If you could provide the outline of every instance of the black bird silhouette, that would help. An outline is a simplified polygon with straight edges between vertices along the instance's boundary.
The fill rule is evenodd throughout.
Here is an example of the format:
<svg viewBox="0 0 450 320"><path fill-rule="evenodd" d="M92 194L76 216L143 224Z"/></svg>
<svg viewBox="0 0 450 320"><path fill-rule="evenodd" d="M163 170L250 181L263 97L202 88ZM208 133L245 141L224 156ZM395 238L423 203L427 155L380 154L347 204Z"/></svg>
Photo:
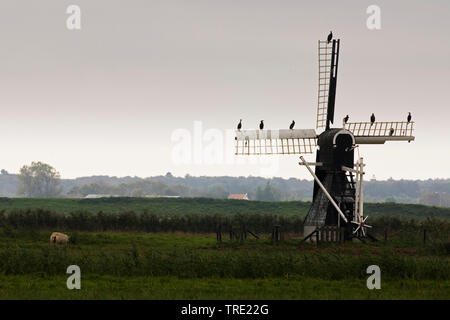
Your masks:
<svg viewBox="0 0 450 320"><path fill-rule="evenodd" d="M265 120L261 120L259 127L261 131L262 129L263 131L264 125L263 121Z"/></svg>
<svg viewBox="0 0 450 320"><path fill-rule="evenodd" d="M327 38L327 43L330 43L333 37L332 31L330 31L330 33Z"/></svg>
<svg viewBox="0 0 450 320"><path fill-rule="evenodd" d="M293 129L295 125L295 121L293 120L289 127L289 129L293 130L291 129Z"/></svg>
<svg viewBox="0 0 450 320"><path fill-rule="evenodd" d="M389 135L392 136L394 133L394 129L392 128L391 127Z"/></svg>
<svg viewBox="0 0 450 320"><path fill-rule="evenodd" d="M370 118L371 124L372 126L375 121L375 116L373 112Z"/></svg>
<svg viewBox="0 0 450 320"><path fill-rule="evenodd" d="M411 119L412 119L411 112L408 112L407 122L410 123Z"/></svg>
<svg viewBox="0 0 450 320"><path fill-rule="evenodd" d="M242 127L242 119L240 119L240 121L237 127L237 130L240 131Z"/></svg>
<svg viewBox="0 0 450 320"><path fill-rule="evenodd" d="M346 123L347 123L349 119L349 117L347 114L346 117L343 119L345 124Z"/></svg>

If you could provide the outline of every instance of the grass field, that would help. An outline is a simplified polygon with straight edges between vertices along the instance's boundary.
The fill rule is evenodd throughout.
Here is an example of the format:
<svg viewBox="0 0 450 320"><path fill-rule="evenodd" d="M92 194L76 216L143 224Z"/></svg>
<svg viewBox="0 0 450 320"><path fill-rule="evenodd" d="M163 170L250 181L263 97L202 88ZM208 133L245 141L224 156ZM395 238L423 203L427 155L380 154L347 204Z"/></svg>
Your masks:
<svg viewBox="0 0 450 320"><path fill-rule="evenodd" d="M10 211L14 209L33 209L37 208L46 209L58 212L84 211L97 212L101 211L111 213L126 211L145 212L164 215L206 214L243 214L256 213L261 214L268 213L276 215L293 215L305 217L311 203L299 201L271 202L228 200L201 198L184 198L179 199L167 198L142 198L118 197L116 198L82 199L43 199L21 198L0 198L0 211ZM365 203L364 210L369 215L421 219L428 217L450 219L450 208L434 207L412 204L382 203Z"/></svg>
<svg viewBox="0 0 450 320"><path fill-rule="evenodd" d="M448 255L439 254L427 247L399 247L393 243L326 245L299 244L299 239L294 237L274 245L266 238L240 243L236 241L225 241L220 245L216 243L215 235L180 234L92 233L76 233L76 243L54 247L48 243L50 232L15 231L14 240L3 234L0 238L0 299L368 299L450 299L450 261ZM382 290L368 290L366 286L366 267L372 264L379 265L382 271ZM73 264L79 265L82 273L82 290L68 290L66 286L66 267Z"/></svg>
<svg viewBox="0 0 450 320"><path fill-rule="evenodd" d="M82 276L82 288L78 290L67 290L66 285L66 277L60 276L45 278L28 276L9 276L0 280L0 299L151 299L181 300L200 299L228 300L247 299L255 300L260 299L274 300L325 299L450 299L450 282L422 281L417 281L409 279L383 281L381 290L367 290L365 280L358 279L344 280L326 280L310 278L299 278L231 279L221 278L183 279L175 277L120 277L92 275Z"/></svg>
<svg viewBox="0 0 450 320"><path fill-rule="evenodd" d="M306 210L309 204L300 202L274 203L214 200L206 199L149 199L115 198L86 200L68 199L2 199L0 211L0 299L450 299L450 257L448 210L423 206L388 204L372 204L367 206L387 218L394 210L403 210L394 217L408 214L423 222L410 222L402 218L392 221L378 218L378 222L394 223L388 242L329 244L301 244L302 233L285 232L283 241L273 244L268 233L260 233L260 239L249 238L243 242L231 240L224 233L224 241L218 244L214 233L188 232L139 232L123 226L123 230L86 231L87 227L67 224L63 232L70 234L71 242L66 245L52 245L48 241L53 228L44 227L52 224L44 219L54 219L50 212L42 213L40 208L54 211L63 216L78 209L86 210L84 222L101 224L95 211L103 211L107 215L116 215L120 228L122 210L136 210L144 217L152 214L163 217L190 215L207 216L213 211L229 216L252 216L255 223L262 217L292 216L296 222L294 213ZM370 290L366 288L367 267L374 264L381 267L381 290ZM81 269L81 290L67 290L66 285L68 265L78 265ZM422 230L426 226L429 240L424 244ZM196 230L189 220L185 220L185 227ZM133 220L133 224L139 224L142 220ZM438 216L442 219L428 219ZM97 220L89 220L93 215Z"/></svg>

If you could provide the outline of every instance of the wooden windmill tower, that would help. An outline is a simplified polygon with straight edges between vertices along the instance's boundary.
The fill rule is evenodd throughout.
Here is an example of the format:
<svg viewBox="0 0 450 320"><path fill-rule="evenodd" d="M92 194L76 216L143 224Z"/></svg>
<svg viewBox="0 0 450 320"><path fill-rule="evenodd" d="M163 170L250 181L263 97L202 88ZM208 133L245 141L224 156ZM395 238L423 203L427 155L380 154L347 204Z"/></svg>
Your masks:
<svg viewBox="0 0 450 320"><path fill-rule="evenodd" d="M383 144L387 141L411 141L415 139L413 135L413 122L362 122L344 123L338 128L329 127L334 123L334 113L339 57L340 39L329 41L318 41L319 75L317 118L315 129L242 130L236 130L236 136L235 155L311 154L316 150L316 162L309 163L300 155L300 165L304 165L314 178L313 202L304 222L304 235L308 239L314 240L311 235L318 234L317 230L325 226L343 230L345 239L367 237L366 228L370 227L365 223L367 218L363 213L363 185L364 165L363 160L360 156L358 146L362 144ZM338 235L335 231L333 234L321 234L321 236L331 240ZM355 163L354 156L355 148L358 152L358 158ZM315 166L314 172L311 166Z"/></svg>

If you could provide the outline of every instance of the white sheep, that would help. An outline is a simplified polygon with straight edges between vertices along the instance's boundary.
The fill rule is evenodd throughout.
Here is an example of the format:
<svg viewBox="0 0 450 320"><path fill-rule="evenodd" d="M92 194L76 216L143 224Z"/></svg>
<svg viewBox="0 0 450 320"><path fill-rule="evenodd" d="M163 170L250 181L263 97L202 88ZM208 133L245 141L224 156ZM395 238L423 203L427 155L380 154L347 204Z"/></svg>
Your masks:
<svg viewBox="0 0 450 320"><path fill-rule="evenodd" d="M56 244L59 243L67 243L69 240L69 236L65 234L57 232L53 232L50 237L50 243Z"/></svg>

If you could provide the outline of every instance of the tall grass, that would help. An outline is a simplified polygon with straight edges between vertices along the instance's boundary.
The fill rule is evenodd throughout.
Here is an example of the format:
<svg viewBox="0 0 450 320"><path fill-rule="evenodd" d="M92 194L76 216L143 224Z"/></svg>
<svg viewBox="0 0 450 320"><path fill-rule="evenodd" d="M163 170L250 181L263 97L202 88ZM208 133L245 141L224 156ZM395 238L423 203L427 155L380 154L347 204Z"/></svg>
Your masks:
<svg viewBox="0 0 450 320"><path fill-rule="evenodd" d="M138 248L134 246L121 250L72 250L70 246L52 247L33 249L16 246L8 246L0 251L0 272L6 274L38 274L44 276L63 274L68 266L72 264L79 265L83 273L119 276L176 276L182 278L222 277L243 278L259 278L295 276L337 280L356 278L367 278L365 271L368 266L374 264L380 266L383 276L389 279L442 280L450 280L450 264L448 258L430 257L419 258L400 255L388 249L377 255L365 253L359 255L339 254L331 252L307 253L283 251L267 253L262 251L236 250L225 251L185 249L161 250Z"/></svg>
<svg viewBox="0 0 450 320"><path fill-rule="evenodd" d="M253 213L244 215L240 214L229 215L219 214L188 214L184 215L158 214L143 212L126 211L115 213L106 213L102 211L95 213L84 211L75 211L66 214L43 209L14 209L9 212L0 211L0 226L16 229L30 228L45 229L53 229L87 231L127 231L150 232L164 232L175 231L201 233L216 232L220 227L224 232L232 229L237 230L245 226L255 232L270 232L274 224L281 224L286 232L301 232L303 225L303 218L299 216L282 216L265 213L261 214Z"/></svg>
<svg viewBox="0 0 450 320"><path fill-rule="evenodd" d="M244 226L254 232L271 232L274 225L281 225L283 231L301 233L303 229L303 215L283 215L264 212L260 213L237 213L233 214L215 213L201 213L171 214L169 210L166 214L151 213L145 210L143 212L125 211L110 213L84 211L80 210L67 213L38 208L36 209L13 209L9 211L0 211L0 227L18 229L28 228L33 229L56 229L86 231L124 231L157 232L179 231L184 232L202 233L215 232L220 229L225 232L231 229L238 230ZM401 219L397 217L371 217L370 224L374 226L376 232L381 233L387 231L391 234L401 231L410 236L423 230L427 230L432 237L450 235L450 221L433 218L428 218L424 220L406 219Z"/></svg>

